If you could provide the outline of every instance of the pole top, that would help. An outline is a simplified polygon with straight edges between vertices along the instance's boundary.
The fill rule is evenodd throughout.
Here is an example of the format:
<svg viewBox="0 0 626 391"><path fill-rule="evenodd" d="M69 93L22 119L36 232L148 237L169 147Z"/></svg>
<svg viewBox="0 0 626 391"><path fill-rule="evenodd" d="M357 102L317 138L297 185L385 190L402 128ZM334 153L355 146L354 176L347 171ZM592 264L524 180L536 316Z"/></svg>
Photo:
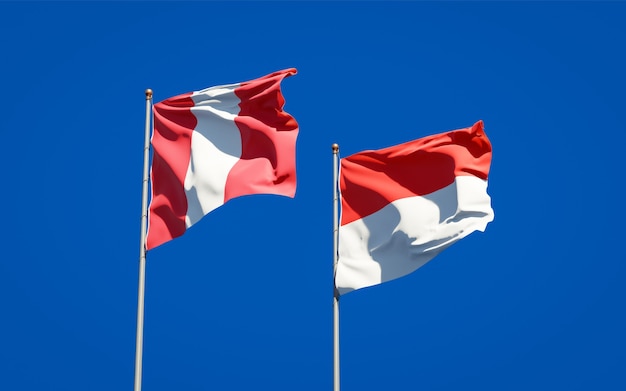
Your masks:
<svg viewBox="0 0 626 391"><path fill-rule="evenodd" d="M332 144L332 149L334 154L338 153L339 149L339 145L337 143L333 143L335 144Z"/></svg>
<svg viewBox="0 0 626 391"><path fill-rule="evenodd" d="M153 91L149 88L145 90L146 99L149 100L152 98Z"/></svg>

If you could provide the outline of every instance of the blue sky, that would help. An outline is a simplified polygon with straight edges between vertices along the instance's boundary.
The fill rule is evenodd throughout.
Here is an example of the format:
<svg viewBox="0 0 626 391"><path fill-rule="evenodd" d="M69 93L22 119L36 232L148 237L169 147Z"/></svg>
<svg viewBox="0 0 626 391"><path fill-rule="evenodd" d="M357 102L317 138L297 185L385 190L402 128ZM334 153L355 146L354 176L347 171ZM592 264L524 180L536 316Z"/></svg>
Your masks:
<svg viewBox="0 0 626 391"><path fill-rule="evenodd" d="M623 243L623 148L626 141L625 2L131 2L0 2L0 118L3 218L4 227L0 242L0 390L112 390L133 389L145 91L153 88L155 101L208 86L249 80L283 68L296 67L299 73L282 83L286 109L300 124L297 152L298 186L295 199L265 195L238 198L209 214L184 235L150 252L147 260L143 390L332 390L332 143L339 143L341 157L471 125L481 118L494 148L489 187L496 218L483 233L477 232L459 242L412 275L351 293L341 298L341 390L525 391L624 390L626 355L626 270Z"/></svg>

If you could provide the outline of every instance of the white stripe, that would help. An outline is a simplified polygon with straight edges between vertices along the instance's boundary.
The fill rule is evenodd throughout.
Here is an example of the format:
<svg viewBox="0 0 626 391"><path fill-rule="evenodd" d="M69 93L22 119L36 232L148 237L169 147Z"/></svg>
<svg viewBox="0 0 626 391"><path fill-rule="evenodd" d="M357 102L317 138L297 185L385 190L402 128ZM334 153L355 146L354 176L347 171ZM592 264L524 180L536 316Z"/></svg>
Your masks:
<svg viewBox="0 0 626 391"><path fill-rule="evenodd" d="M450 185L429 195L404 198L393 202L374 214L339 227L339 257L335 279L337 288L341 294L357 289L378 284L409 274L425 264L450 245L476 230L484 231L488 222L493 220L493 211L490 205L490 198L486 191L488 182L473 176L460 176Z"/></svg>
<svg viewBox="0 0 626 391"><path fill-rule="evenodd" d="M240 101L234 91L240 84L211 87L194 93L190 96L196 105L190 109L197 119L197 125L192 134L190 160L184 184L188 203L188 209L186 219L186 226L190 227L208 213L223 204L226 180L231 169L240 158L242 149L240 132L234 121L240 110L239 105Z"/></svg>

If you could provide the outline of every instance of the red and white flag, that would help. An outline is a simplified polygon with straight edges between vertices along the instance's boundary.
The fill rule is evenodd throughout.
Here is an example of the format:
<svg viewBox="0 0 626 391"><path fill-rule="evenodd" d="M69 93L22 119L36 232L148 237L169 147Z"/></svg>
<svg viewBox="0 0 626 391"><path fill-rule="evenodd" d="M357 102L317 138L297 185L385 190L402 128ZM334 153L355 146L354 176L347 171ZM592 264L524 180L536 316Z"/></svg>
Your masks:
<svg viewBox="0 0 626 391"><path fill-rule="evenodd" d="M486 192L492 153L491 145L483 129L483 122L479 121L471 127L435 135L379 150L361 152L342 159L340 169L341 219L339 230L338 261L335 278L335 284L339 294L382 283L411 273L429 261L446 248L476 230L485 231L486 225L494 219L490 196Z"/></svg>
<svg viewBox="0 0 626 391"><path fill-rule="evenodd" d="M296 166L295 159L296 141L299 129L296 120L283 110L284 100L280 87L281 80L297 73L294 68L276 72L251 81L213 87L169 98L153 106L154 130L152 138L153 156L151 173L152 195L149 211L146 248L151 249L179 236L208 213L235 197L254 194L272 194L294 197L296 188Z"/></svg>

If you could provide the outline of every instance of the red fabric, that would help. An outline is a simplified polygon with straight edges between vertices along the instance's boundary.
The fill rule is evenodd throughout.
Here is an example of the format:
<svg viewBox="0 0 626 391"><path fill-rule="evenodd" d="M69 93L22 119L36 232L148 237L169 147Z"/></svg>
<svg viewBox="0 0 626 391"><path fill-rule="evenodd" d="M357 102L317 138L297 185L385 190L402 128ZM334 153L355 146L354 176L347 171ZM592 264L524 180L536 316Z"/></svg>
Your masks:
<svg viewBox="0 0 626 391"><path fill-rule="evenodd" d="M235 121L241 133L242 147L241 158L230 171L226 184L224 202L239 196L258 193L283 195L293 197L296 189L296 178L295 147L299 129L296 120L282 109L285 102L279 84L286 77L296 74L296 69L286 69L249 82L241 83L241 86L235 89L235 93L240 99L240 111Z"/></svg>
<svg viewBox="0 0 626 391"><path fill-rule="evenodd" d="M374 213L393 201L404 198L429 194L453 183L456 176L471 175L486 180L488 176L492 152L491 144L483 129L483 122L479 121L471 127L434 135L387 148L373 151L364 151L341 159L340 183L341 195L341 226Z"/></svg>
<svg viewBox="0 0 626 391"><path fill-rule="evenodd" d="M184 182L190 158L192 133L198 121L189 109L195 105L190 97L192 93L187 93L159 102L153 106L154 122L154 130L152 138L153 156L151 175L152 195L149 213L149 225L145 248L151 249L159 245L183 234L186 230L185 219L187 211L187 201L184 188Z"/></svg>

